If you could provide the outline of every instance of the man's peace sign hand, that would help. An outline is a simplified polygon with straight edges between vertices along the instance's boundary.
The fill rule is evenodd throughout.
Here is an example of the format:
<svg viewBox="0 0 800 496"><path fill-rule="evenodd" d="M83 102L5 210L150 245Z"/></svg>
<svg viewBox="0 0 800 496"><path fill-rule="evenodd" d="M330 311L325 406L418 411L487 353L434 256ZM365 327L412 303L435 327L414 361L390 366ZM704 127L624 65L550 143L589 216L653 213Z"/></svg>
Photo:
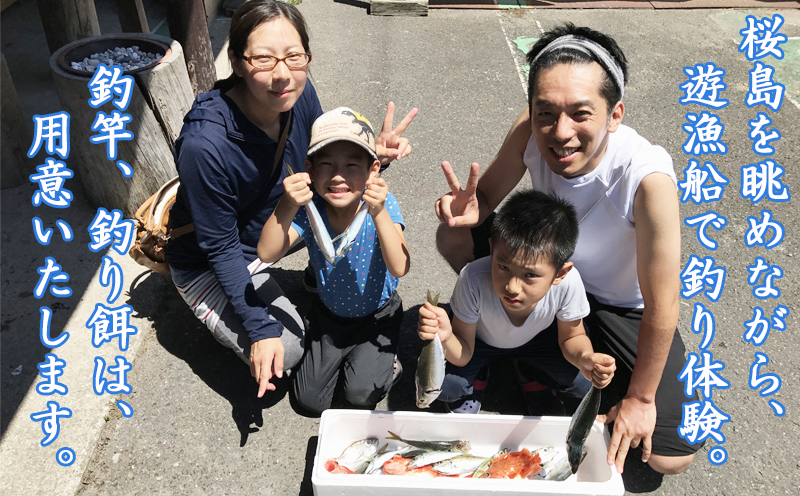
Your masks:
<svg viewBox="0 0 800 496"><path fill-rule="evenodd" d="M440 198L435 204L436 215L442 223L447 223L449 227L475 227L479 221L479 202L477 196L477 188L479 176L479 164L472 162L466 186L463 190L449 162L443 161L441 166L451 191Z"/></svg>

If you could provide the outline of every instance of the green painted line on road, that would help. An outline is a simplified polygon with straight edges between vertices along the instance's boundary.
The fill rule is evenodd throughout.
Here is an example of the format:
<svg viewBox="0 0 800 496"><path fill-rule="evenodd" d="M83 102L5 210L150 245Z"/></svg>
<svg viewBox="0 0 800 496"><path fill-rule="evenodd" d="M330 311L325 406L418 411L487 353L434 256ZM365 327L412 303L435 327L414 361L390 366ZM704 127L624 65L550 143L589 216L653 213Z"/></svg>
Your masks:
<svg viewBox="0 0 800 496"><path fill-rule="evenodd" d="M519 2L524 2L524 0L495 0L495 4L496 3L500 9L518 9L528 5L523 5Z"/></svg>
<svg viewBox="0 0 800 496"><path fill-rule="evenodd" d="M516 38L513 42L518 49L526 56L531 47L539 38L535 37L526 37L523 36ZM528 80L529 76L529 72L530 68L527 64L523 64L521 68L524 74L525 79Z"/></svg>
<svg viewBox="0 0 800 496"><path fill-rule="evenodd" d="M512 41L517 47L526 56L531 47L539 38L533 37L519 37Z"/></svg>

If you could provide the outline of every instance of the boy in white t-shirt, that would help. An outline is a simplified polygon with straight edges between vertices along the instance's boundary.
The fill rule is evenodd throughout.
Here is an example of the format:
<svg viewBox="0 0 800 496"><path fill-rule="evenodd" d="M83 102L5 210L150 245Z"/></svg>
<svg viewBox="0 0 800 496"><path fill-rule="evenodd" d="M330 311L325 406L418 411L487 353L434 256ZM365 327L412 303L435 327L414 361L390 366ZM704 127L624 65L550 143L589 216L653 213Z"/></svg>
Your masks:
<svg viewBox="0 0 800 496"><path fill-rule="evenodd" d="M499 211L492 223L491 240L491 255L466 265L460 273L450 303L454 315L451 323L445 310L427 303L419 310L418 335L426 341L438 333L444 347L448 365L439 400L447 403L448 410L457 413L478 413L487 377L477 377L494 358L515 358L519 362L546 374L568 408L576 405L593 384L601 389L610 383L615 369L614 357L595 352L581 322L589 312L589 305L580 276L570 260L578 238L578 220L571 204L554 196L528 189L512 195Z"/></svg>

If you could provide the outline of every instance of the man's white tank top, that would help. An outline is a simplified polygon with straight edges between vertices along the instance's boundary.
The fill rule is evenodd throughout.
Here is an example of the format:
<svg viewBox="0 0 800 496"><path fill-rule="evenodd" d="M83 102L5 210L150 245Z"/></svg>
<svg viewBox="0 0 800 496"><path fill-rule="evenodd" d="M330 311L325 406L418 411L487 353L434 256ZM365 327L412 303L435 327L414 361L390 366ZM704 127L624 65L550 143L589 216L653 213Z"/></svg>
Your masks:
<svg viewBox="0 0 800 496"><path fill-rule="evenodd" d="M572 260L580 273L587 291L602 303L629 308L640 308L644 306L638 280L633 208L635 193L642 179L650 173L665 173L677 184L670 155L662 147L653 145L630 127L621 124L617 131L609 134L608 147L599 165L586 175L568 179L552 172L542 157L532 134L524 154L524 163L529 171L534 189L554 194L571 202L576 209L580 227L579 239Z"/></svg>

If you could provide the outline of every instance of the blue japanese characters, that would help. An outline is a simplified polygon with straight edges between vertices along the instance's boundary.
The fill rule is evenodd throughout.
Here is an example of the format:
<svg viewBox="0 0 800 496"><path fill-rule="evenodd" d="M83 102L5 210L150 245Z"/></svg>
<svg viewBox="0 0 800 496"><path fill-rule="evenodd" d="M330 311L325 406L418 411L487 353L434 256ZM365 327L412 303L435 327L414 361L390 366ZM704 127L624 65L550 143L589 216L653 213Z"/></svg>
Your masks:
<svg viewBox="0 0 800 496"><path fill-rule="evenodd" d="M70 150L70 114L63 112L34 116L35 132L28 156L34 158L42 149L49 155L28 179L37 186L31 200L33 207L68 208L73 200L73 193L64 187L74 174L62 160L67 160ZM92 144L105 145L108 159L114 161L117 155L117 142L134 139L133 133L125 128L132 118L124 113L130 102L134 84L132 76L124 76L121 67L100 65L88 84L92 97L88 103L94 109L109 103L116 107L109 115L99 109L90 129L98 133L90 137ZM46 408L30 415L31 420L40 423L44 438L39 441L43 448L57 441L62 426L61 421L72 417L72 411L58 402L67 400L69 386L61 381L68 363L51 350L37 366L41 380L34 385L38 395L54 398L46 401ZM128 349L130 337L139 331L128 322L133 311L130 305L111 307L98 303L86 324L94 348L114 340L122 353ZM108 211L101 207L88 227L90 237L89 250L95 252L110 248L122 255L126 254L132 242L134 222L123 218L119 210ZM96 356L92 385L95 394L129 394L133 391L126 378L132 366L123 355L116 355L113 364L106 364L102 357ZM53 256L46 256L43 265L36 270L39 277L32 294L38 300L49 294L58 298L72 297L72 290L67 284L71 278ZM124 283L122 269L111 256L105 255L98 274L101 286L108 289L107 304L111 305L120 297ZM57 332L51 328L53 312L49 306L40 306L39 337L42 345L53 351L66 344L71 337L69 332ZM31 224L35 240L42 246L50 246L53 241L54 227L49 227L43 215L32 217ZM62 447L56 451L56 463L65 467L74 464L76 457L75 451L69 447ZM75 235L69 224L60 218L50 224L57 228L64 242L71 242ZM115 164L126 178L132 176L133 168L122 160ZM131 417L134 409L121 399L117 404L124 417Z"/></svg>
<svg viewBox="0 0 800 496"><path fill-rule="evenodd" d="M694 400L698 391L703 400L684 403L679 435L693 444L710 438L720 444L726 441L721 429L732 418L713 404L713 389L727 389L732 385L721 375L726 365L714 359L709 347L715 337L716 323L713 312L701 302L694 302L691 332L702 335L699 354L690 353L678 378L685 383L684 394ZM748 75L749 86L743 103L748 109L760 105L773 112L780 111L786 87L774 79L774 68L758 59L770 56L781 60L784 55L779 45L788 40L779 30L785 20L777 14L769 18L746 17L747 27L739 31L742 37L738 48L753 65ZM740 165L740 198L756 205L763 200L779 203L791 200L789 188L780 180L786 170L772 158L764 158L756 163ZM682 68L688 79L679 86L685 95L678 101L683 105L695 104L714 109L725 108L730 103L720 95L728 87L723 80L727 71L711 62ZM682 285L681 297L689 299L702 294L713 303L721 298L728 271L711 257L691 254L680 276ZM690 202L699 205L720 201L729 181L712 162L690 159L682 181L678 182L682 203ZM725 127L718 115L703 110L698 113L689 112L681 129L689 135L682 148L685 154L697 157L710 154L726 155L728 145L721 140ZM747 227L743 239L747 249L770 250L780 245L785 237L785 229L770 210L762 209L759 216L747 216ZM783 269L756 254L751 265L747 265L747 282L752 288L752 296L763 302L781 297L781 290L775 285L784 275ZM757 347L764 345L772 329L785 330L789 308L779 304L772 313L759 306L755 306L751 318L744 322L743 341ZM775 143L782 138L779 130L770 127L774 122L767 112L759 112L748 123L748 134L754 154L760 157L772 156L776 152ZM684 224L695 230L699 246L714 252L719 246L712 233L723 230L730 223L727 217L713 210L684 218ZM757 352L750 369L748 386L764 397L774 394L781 388L781 378L776 374L761 370L769 364L767 353ZM728 461L728 452L723 446L714 446L707 452L711 465L720 465ZM777 400L769 399L767 403L777 417L785 416L785 407Z"/></svg>

